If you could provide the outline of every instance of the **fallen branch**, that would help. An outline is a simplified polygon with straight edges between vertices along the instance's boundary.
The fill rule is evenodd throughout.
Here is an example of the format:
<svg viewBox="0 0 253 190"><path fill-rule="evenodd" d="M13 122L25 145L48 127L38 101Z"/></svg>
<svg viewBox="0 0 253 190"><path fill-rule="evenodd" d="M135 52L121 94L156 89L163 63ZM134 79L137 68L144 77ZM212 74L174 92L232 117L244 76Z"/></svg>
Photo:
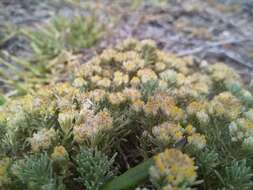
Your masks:
<svg viewBox="0 0 253 190"><path fill-rule="evenodd" d="M248 61L244 59L241 55L232 51L227 50L223 48L213 48L208 50L207 49L207 53L215 54L216 55L223 56L232 60L238 63L251 69L253 69L253 62Z"/></svg>
<svg viewBox="0 0 253 190"><path fill-rule="evenodd" d="M178 56L185 56L194 54L199 53L208 49L221 46L231 44L237 44L247 41L252 41L252 39L228 39L230 40L226 40L217 42L208 42L202 46L192 49L188 50L184 50L177 53Z"/></svg>

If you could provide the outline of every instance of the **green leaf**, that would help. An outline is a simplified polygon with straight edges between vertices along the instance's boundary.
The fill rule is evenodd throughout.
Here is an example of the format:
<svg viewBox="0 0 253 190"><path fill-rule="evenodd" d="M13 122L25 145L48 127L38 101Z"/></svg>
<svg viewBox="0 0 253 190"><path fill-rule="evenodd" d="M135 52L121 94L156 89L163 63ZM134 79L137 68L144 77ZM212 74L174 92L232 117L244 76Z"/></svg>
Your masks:
<svg viewBox="0 0 253 190"><path fill-rule="evenodd" d="M101 187L100 190L127 190L135 187L149 177L149 169L152 164L153 166L154 161L153 158L151 158L143 162L135 167L130 169L120 176L112 180Z"/></svg>

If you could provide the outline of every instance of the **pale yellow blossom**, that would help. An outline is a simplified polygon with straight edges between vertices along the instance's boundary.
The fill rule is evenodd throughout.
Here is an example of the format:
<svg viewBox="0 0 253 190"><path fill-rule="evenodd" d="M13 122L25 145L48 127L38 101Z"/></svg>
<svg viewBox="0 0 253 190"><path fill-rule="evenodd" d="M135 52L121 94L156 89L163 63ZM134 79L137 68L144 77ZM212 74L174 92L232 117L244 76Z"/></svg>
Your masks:
<svg viewBox="0 0 253 190"><path fill-rule="evenodd" d="M36 133L35 132L31 138L29 138L29 139L31 146L32 151L35 152L39 152L37 151L48 149L56 139L57 135L56 136L56 131L52 128L48 129L44 128L42 129Z"/></svg>
<svg viewBox="0 0 253 190"><path fill-rule="evenodd" d="M145 102L139 99L137 99L133 101L131 105L131 107L135 112L139 112L143 110L144 103Z"/></svg>
<svg viewBox="0 0 253 190"><path fill-rule="evenodd" d="M148 81L157 80L157 76L155 72L152 70L148 68L143 68L145 69L142 69L137 72L137 76L140 77L140 78L142 82L143 83L147 83Z"/></svg>
<svg viewBox="0 0 253 190"><path fill-rule="evenodd" d="M138 87L139 86L141 82L139 78L135 76L135 77L132 78L130 82L130 84L134 87Z"/></svg>
<svg viewBox="0 0 253 190"><path fill-rule="evenodd" d="M153 181L157 183L162 179L166 179L166 184L162 184L165 186L170 186L172 190L173 189L181 189L179 188L183 185L185 186L183 187L192 185L195 180L196 180L197 176L196 170L197 168L194 163L193 159L191 159L188 155L184 154L179 150L175 149L167 149L162 153L161 153L154 157L155 163L150 169L150 175L151 181Z"/></svg>
<svg viewBox="0 0 253 190"><path fill-rule="evenodd" d="M111 80L107 78L102 78L101 80L97 81L97 86L100 87L105 88L109 88L111 85Z"/></svg>
<svg viewBox="0 0 253 190"><path fill-rule="evenodd" d="M73 131L74 136L74 140L79 143L81 143L86 140L93 138L95 138L98 133L103 130L112 128L113 123L113 119L108 111L101 111L96 114L91 114L87 116L84 118L84 122L78 125L74 126Z"/></svg>
<svg viewBox="0 0 253 190"><path fill-rule="evenodd" d="M124 85L128 83L129 81L129 76L126 74L121 73L123 72L117 71L114 73L114 76L113 83L117 86L123 85L124 83Z"/></svg>
<svg viewBox="0 0 253 190"><path fill-rule="evenodd" d="M73 86L79 88L87 85L87 83L83 78L79 77L77 78L73 81Z"/></svg>
<svg viewBox="0 0 253 190"><path fill-rule="evenodd" d="M95 89L91 91L89 91L88 96L89 98L95 102L99 102L103 100L106 96L106 91L102 89Z"/></svg>
<svg viewBox="0 0 253 190"><path fill-rule="evenodd" d="M209 113L216 116L220 117L224 117L227 119L232 121L233 120L237 118L241 112L242 106L241 102L234 96L229 92L223 92L218 95L214 97L209 106Z"/></svg>
<svg viewBox="0 0 253 190"><path fill-rule="evenodd" d="M157 62L155 65L155 69L157 72L161 72L161 71L165 70L166 66L166 64L162 62Z"/></svg>
<svg viewBox="0 0 253 190"><path fill-rule="evenodd" d="M138 90L134 88L125 88L123 91L124 96L132 101L134 101L141 98L141 92Z"/></svg>
<svg viewBox="0 0 253 190"><path fill-rule="evenodd" d="M198 133L195 133L190 136L188 136L187 140L189 144L190 145L197 150L199 150L203 149L206 145L207 142L206 141L205 136Z"/></svg>
<svg viewBox="0 0 253 190"><path fill-rule="evenodd" d="M121 92L117 92L115 93L111 93L108 95L108 99L111 104L114 105L118 105L125 102L127 99L123 93Z"/></svg>
<svg viewBox="0 0 253 190"><path fill-rule="evenodd" d="M60 162L67 161L69 158L68 152L66 150L64 146L61 145L59 146L54 147L54 150L52 154L51 155L52 160L58 162Z"/></svg>
<svg viewBox="0 0 253 190"><path fill-rule="evenodd" d="M166 145L174 144L182 139L183 139L183 135L184 131L182 127L178 124L171 123L167 122L166 122L154 127L153 126L152 133L155 137L157 139L162 143Z"/></svg>

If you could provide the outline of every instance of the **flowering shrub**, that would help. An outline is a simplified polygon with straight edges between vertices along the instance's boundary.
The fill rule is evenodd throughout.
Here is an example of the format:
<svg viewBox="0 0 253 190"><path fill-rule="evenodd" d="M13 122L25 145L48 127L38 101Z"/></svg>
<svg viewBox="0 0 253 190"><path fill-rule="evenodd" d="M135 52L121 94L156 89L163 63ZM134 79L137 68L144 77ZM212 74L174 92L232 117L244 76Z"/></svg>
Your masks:
<svg viewBox="0 0 253 190"><path fill-rule="evenodd" d="M194 188L205 189L251 189L251 171L253 139L253 98L243 85L238 74L228 67L220 63L209 65L197 62L191 57L180 58L172 54L166 53L158 49L153 41L149 40L138 41L133 39L127 39L113 49L107 49L83 65L77 66L73 79L69 82L46 86L31 94L9 101L1 108L0 119L1 140L0 153L0 188L9 189L68 189L131 189L135 187L147 189L177 189L186 190ZM44 172L39 176L38 168ZM234 179L238 179L238 183L234 183Z"/></svg>

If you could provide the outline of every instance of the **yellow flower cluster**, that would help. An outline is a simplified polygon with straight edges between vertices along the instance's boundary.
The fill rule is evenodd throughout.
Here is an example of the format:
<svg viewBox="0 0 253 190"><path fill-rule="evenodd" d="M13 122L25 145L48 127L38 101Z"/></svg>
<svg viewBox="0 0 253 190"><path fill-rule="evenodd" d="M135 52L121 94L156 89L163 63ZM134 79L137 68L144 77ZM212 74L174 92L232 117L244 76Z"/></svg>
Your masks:
<svg viewBox="0 0 253 190"><path fill-rule="evenodd" d="M87 83L83 78L79 77L80 78L75 78L75 80L73 82L73 86L77 88L79 88L83 87L87 85Z"/></svg>
<svg viewBox="0 0 253 190"><path fill-rule="evenodd" d="M31 148L33 152L37 152L41 150L45 150L49 148L56 139L57 135L56 136L56 132L53 128L49 129L44 128L42 129L36 133L35 132L31 138L29 138L30 145L31 143Z"/></svg>
<svg viewBox="0 0 253 190"><path fill-rule="evenodd" d="M194 101L190 103L187 107L187 114L190 116L195 116L200 124L203 125L204 125L208 124L210 119L208 113L208 103L205 101Z"/></svg>
<svg viewBox="0 0 253 190"><path fill-rule="evenodd" d="M186 189L193 184L197 176L196 169L198 168L194 165L194 161L188 155L184 154L179 150L175 149L167 149L162 153L161 153L154 157L155 164L150 169L150 176L151 180L157 182L157 183L161 182L162 189L166 190L169 189L177 189L182 190Z"/></svg>
<svg viewBox="0 0 253 190"><path fill-rule="evenodd" d="M48 89L49 87L48 91L44 92L41 92L47 97L52 97L51 99L51 103L53 103L55 102L57 109L62 110L67 110L73 107L73 99L81 94L79 89L72 86L71 84L67 83L60 83L53 86L49 86Z"/></svg>
<svg viewBox="0 0 253 190"><path fill-rule="evenodd" d="M212 84L212 82L210 78L211 77L206 74L198 74L200 73L193 74L186 76L182 73L178 73L176 82L177 86L173 93L182 99L186 99L186 101L190 97L194 99L200 99L203 97L207 96L210 91Z"/></svg>
<svg viewBox="0 0 253 190"><path fill-rule="evenodd" d="M164 71L161 73L160 74L161 79L170 83L174 83L177 82L177 72L173 70L169 69L165 70L167 71Z"/></svg>
<svg viewBox="0 0 253 190"><path fill-rule="evenodd" d="M157 76L155 72L151 69L147 68L143 69L142 69L137 72L137 76L140 78L142 83L147 83L148 81L152 81L157 80Z"/></svg>
<svg viewBox="0 0 253 190"><path fill-rule="evenodd" d="M148 99L147 103L143 105L143 109L145 114L147 115L151 115L156 116L159 112L160 110L166 116L172 120L177 121L183 121L186 117L185 112L181 108L177 106L174 98L164 91L162 91L156 93Z"/></svg>
<svg viewBox="0 0 253 190"><path fill-rule="evenodd" d="M154 96L149 97L149 98L146 104L145 104L143 109L144 109L145 114L150 115L150 114L155 115L157 115L159 110L163 111L165 114L169 115L169 111L172 106L175 106L175 102L174 98L169 95L168 93L164 92L157 92L159 93L155 93Z"/></svg>
<svg viewBox="0 0 253 190"><path fill-rule="evenodd" d="M199 65L200 72L196 73L194 69L194 63L192 58L179 58L172 54L166 53L157 49L155 43L149 40L144 40L140 42L134 39L127 39L114 49L109 49L105 50L98 56L90 60L87 64L81 65L76 75L76 81L84 81L91 99L97 102L107 99L109 103L115 106L126 103L130 99L132 109L138 112L143 111L147 116L152 115L156 116L160 111L166 115L170 119L177 121L184 121L190 116L195 116L201 125L208 124L210 120L210 115L222 117L232 120L240 114L242 106L239 100L228 92L223 92L215 96L209 105L206 100L211 91L215 82L228 81L237 80L239 76L231 69L222 63L218 63L210 66L206 65ZM148 97L148 101L146 103L139 94L139 87L150 81L157 81L160 90L152 96ZM177 105L177 101L184 101L188 106L185 113L185 109ZM129 93L129 87L135 94Z"/></svg>
<svg viewBox="0 0 253 190"><path fill-rule="evenodd" d="M125 102L126 102L127 99L126 98L122 92L118 92L114 93L110 93L108 96L108 100L112 105L116 105L116 106Z"/></svg>
<svg viewBox="0 0 253 190"><path fill-rule="evenodd" d="M242 109L242 105L238 99L228 92L223 92L217 95L208 103L206 99L213 87L214 82L226 80L226 81L237 80L239 76L234 71L223 64L217 64L210 66L200 67L200 73L195 72L195 66L191 58L180 58L172 54L166 53L157 49L155 43L150 40L144 40L140 42L134 39L128 39L113 49L107 49L84 65L78 65L75 72L75 77L72 83L61 83L41 88L36 94L26 96L11 102L3 111L6 116L2 119L9 124L6 125L16 127L19 122L25 118L25 113L38 113L44 115L44 119L57 113L57 118L63 132L67 134L73 130L74 138L77 142L83 142L86 138L94 136L102 129L112 127L113 117L108 111L100 111L95 113L93 108L101 102L106 101L112 106L116 108L120 105L124 105L129 104L129 108L136 112L143 112L147 117L151 116L155 117L162 113L170 123L188 123L190 116L195 116L201 125L209 123L211 115L227 118L229 120L235 120L240 114ZM31 142L33 151L36 151L42 148L47 148L47 143L37 143L44 140L49 143L49 139L46 135L39 131L33 135ZM155 93L149 96L144 100L141 90L145 84L150 81L154 81L158 83L158 88ZM171 127L161 127L164 131L169 130L163 134L172 134ZM187 141L195 142L191 136ZM194 139L201 141L196 134ZM159 127L155 127L155 132ZM177 131L177 126L173 130Z"/></svg>
<svg viewBox="0 0 253 190"><path fill-rule="evenodd" d="M210 74L213 80L217 82L224 81L240 81L240 76L231 68L222 63L218 63L211 66L210 67Z"/></svg>
<svg viewBox="0 0 253 190"><path fill-rule="evenodd" d="M206 142L205 136L198 133L195 133L187 137L187 140L189 144L190 145L197 150L199 150L203 149L206 145L207 141Z"/></svg>
<svg viewBox="0 0 253 190"><path fill-rule="evenodd" d="M5 108L0 111L1 113L4 117L3 119L7 122L8 128L8 129L13 130L18 130L17 127L19 126L18 124L25 120L27 116L27 114L32 115L42 115L46 117L47 117L54 114L55 112L55 106L49 99L49 98L38 95L38 96L29 95L23 96L25 97L15 99L7 103Z"/></svg>
<svg viewBox="0 0 253 190"><path fill-rule="evenodd" d="M230 123L229 127L229 131L232 138L232 141L239 142L241 142L243 147L248 148L253 148L253 109L250 109L250 110L244 113L243 116L244 117L239 118L234 121Z"/></svg>
<svg viewBox="0 0 253 190"><path fill-rule="evenodd" d="M140 130L128 134L142 134L166 147L175 147L182 142L186 143L185 148L192 147L196 150L202 150L207 144L205 136L197 132L202 127L212 127L213 119L218 121L223 120L230 123L229 128L230 134L233 141L242 143L243 146L253 146L253 109L249 109L251 104L246 105L234 90L226 88L226 84L233 84L238 80L240 84L239 76L230 68L220 63L209 66L203 63L201 65L195 64L192 58L181 58L157 49L155 43L150 40L139 41L132 39L128 39L115 48L106 50L86 63L78 66L71 81L43 87L35 93L9 102L0 110L0 124L5 127L8 136L13 137L12 141L17 137L23 137L22 142L28 138L32 152L38 152L42 150L50 151L54 148L51 158L55 161L68 160L69 145L60 146L61 142L56 143L56 139L66 138L74 141L73 145L85 145L102 136L109 134L115 129L123 133L120 128L116 128L118 122L131 123L131 128L127 126L127 130ZM155 157L155 164L150 170L151 179L155 181L162 181L163 190L187 189L196 180L196 168L192 159L178 150L174 149L169 149ZM6 182L5 170L0 160L0 185ZM34 126L22 121L29 119L43 122L47 125ZM247 101L251 97L248 91L244 91L243 96ZM217 85L223 85L221 89L217 89ZM24 128L19 126L25 123ZM194 127L190 124L194 122ZM54 129L51 124L54 123Z"/></svg>
<svg viewBox="0 0 253 190"><path fill-rule="evenodd" d="M113 119L108 111L101 111L96 114L92 111L88 110L86 111L84 111L82 117L82 122L81 122L77 125L75 125L73 129L74 139L76 142L80 143L84 142L87 138L94 138L98 133L100 131L111 128L113 124Z"/></svg>
<svg viewBox="0 0 253 190"><path fill-rule="evenodd" d="M162 84L169 83L169 78L174 77L172 80L183 78L181 73L176 74L178 73L172 69L174 69L178 71L187 70L188 61L180 59L172 55L168 55L160 50L156 49L156 46L154 42L150 40L144 40L140 42L136 40L132 39L128 39L121 44L115 49L110 49L104 50L101 54L80 67L79 71L76 75L77 81L81 81L80 76L86 83L87 81L90 88L90 90L97 88L113 89L118 90L117 86L118 87L122 86L126 87L127 86L138 87L141 83L145 83L151 80L158 80ZM172 64L173 68L169 68Z"/></svg>
<svg viewBox="0 0 253 190"><path fill-rule="evenodd" d="M95 89L93 90L88 92L88 95L87 95L90 100L96 103L100 102L100 101L104 100L107 94L105 90L101 89Z"/></svg>
<svg viewBox="0 0 253 190"><path fill-rule="evenodd" d="M57 146L53 148L55 149L54 150L52 154L51 155L52 160L56 161L57 162L63 162L68 160L69 158L69 157L68 153L64 147L65 146Z"/></svg>
<svg viewBox="0 0 253 190"><path fill-rule="evenodd" d="M58 121L61 127L61 128L66 135L73 127L73 122L75 118L76 118L78 114L77 111L76 111L72 109L68 109L70 110L65 110L60 112L58 115Z"/></svg>
<svg viewBox="0 0 253 190"><path fill-rule="evenodd" d="M120 86L128 83L129 81L129 76L126 74L121 73L123 72L117 71L114 73L113 83L117 86Z"/></svg>
<svg viewBox="0 0 253 190"><path fill-rule="evenodd" d="M209 113L211 114L219 117L223 117L231 121L237 118L242 111L242 105L240 101L234 96L229 92L223 92L214 97L214 99L210 102L209 109Z"/></svg>
<svg viewBox="0 0 253 190"><path fill-rule="evenodd" d="M153 136L160 141L159 142L163 144L167 147L179 142L184 139L188 139L187 140L188 145L192 146L194 149L199 150L203 149L206 145L206 141L205 136L198 133L196 133L196 129L191 125L189 125L184 128L179 124L165 122L161 124L152 128L152 136Z"/></svg>
<svg viewBox="0 0 253 190"><path fill-rule="evenodd" d="M183 139L184 135L184 130L179 124L177 125L173 123L170 123L166 122L152 128L152 133L160 142L165 144L168 145L172 144L179 141Z"/></svg>

